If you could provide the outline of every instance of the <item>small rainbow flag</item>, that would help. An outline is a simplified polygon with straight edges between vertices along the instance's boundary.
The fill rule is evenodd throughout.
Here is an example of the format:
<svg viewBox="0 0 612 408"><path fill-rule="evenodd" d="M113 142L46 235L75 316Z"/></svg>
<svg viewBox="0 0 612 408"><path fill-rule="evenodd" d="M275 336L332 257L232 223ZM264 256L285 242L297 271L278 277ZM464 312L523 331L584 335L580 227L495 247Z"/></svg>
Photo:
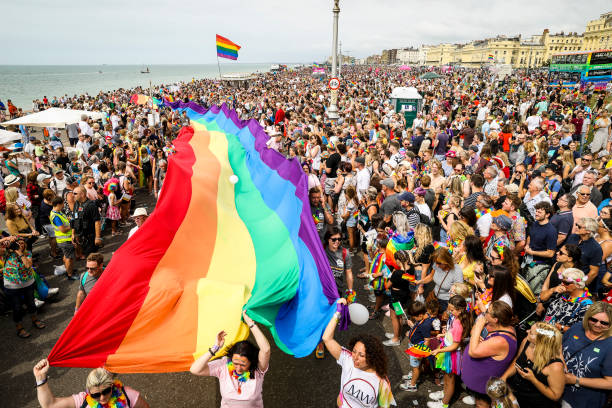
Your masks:
<svg viewBox="0 0 612 408"><path fill-rule="evenodd" d="M489 54L488 56L488 60L494 60L495 58L493 54Z"/></svg>
<svg viewBox="0 0 612 408"><path fill-rule="evenodd" d="M313 63L313 68L320 68L321 66L319 64L315 63Z"/></svg>
<svg viewBox="0 0 612 408"><path fill-rule="evenodd" d="M356 210L350 215L354 218L358 218L359 214L360 213L358 209Z"/></svg>
<svg viewBox="0 0 612 408"><path fill-rule="evenodd" d="M418 358L422 358L427 357L431 355L432 351L428 346L423 343L418 343L405 350L406 353L410 355Z"/></svg>
<svg viewBox="0 0 612 408"><path fill-rule="evenodd" d="M394 256L397 251L404 250L408 250L414 248L414 235L413 231L410 231L404 236L397 234L392 237L389 241L386 248L386 264L390 267L395 269L399 269L399 267L395 260Z"/></svg>
<svg viewBox="0 0 612 408"><path fill-rule="evenodd" d="M237 60L238 56L238 51L242 47L234 43L228 39L217 34L216 36L217 56L220 57L229 59L233 60Z"/></svg>

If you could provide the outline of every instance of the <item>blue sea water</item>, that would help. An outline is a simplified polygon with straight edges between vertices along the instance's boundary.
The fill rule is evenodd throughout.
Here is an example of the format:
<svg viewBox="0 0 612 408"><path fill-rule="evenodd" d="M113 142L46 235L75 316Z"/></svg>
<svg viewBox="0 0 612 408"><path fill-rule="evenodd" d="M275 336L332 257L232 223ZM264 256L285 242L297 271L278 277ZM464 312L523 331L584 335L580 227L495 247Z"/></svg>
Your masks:
<svg viewBox="0 0 612 408"><path fill-rule="evenodd" d="M26 110L31 110L33 99L41 99L46 95L50 100L55 96L59 97L65 94L72 96L86 93L95 94L102 90L109 91L121 88L127 88L163 84L169 84L181 81L189 81L193 78L197 79L218 77L219 71L217 64L205 65L148 65L149 74L142 74L140 70L145 70L147 66L141 65L84 65L80 66L58 65L17 66L5 65L0 65L0 100L6 103L6 99L11 99L15 105ZM271 64L230 63L221 65L222 74L233 72L248 73L265 72L269 71Z"/></svg>

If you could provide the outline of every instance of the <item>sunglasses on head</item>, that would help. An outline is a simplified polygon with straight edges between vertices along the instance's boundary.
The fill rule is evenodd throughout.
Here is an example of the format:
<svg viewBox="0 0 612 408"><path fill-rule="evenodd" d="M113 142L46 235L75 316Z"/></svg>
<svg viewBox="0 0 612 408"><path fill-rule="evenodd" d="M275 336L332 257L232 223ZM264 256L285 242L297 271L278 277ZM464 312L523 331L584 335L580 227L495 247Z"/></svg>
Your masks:
<svg viewBox="0 0 612 408"><path fill-rule="evenodd" d="M103 395L107 395L111 393L113 387L112 385L108 387L99 392L95 393L90 393L90 396L94 399L98 399Z"/></svg>
<svg viewBox="0 0 612 408"><path fill-rule="evenodd" d="M597 319L593 317L591 317L590 316L589 321L594 324L599 323L600 325L608 327L610 324L610 322L608 321L604 321Z"/></svg>

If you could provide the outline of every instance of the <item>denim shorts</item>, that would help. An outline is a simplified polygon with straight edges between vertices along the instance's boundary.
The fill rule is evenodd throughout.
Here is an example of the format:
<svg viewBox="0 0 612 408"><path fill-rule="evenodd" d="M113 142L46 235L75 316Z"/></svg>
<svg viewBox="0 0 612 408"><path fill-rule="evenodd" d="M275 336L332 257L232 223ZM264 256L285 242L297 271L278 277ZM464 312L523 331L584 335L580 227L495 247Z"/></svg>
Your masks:
<svg viewBox="0 0 612 408"><path fill-rule="evenodd" d="M417 368L420 366L422 358L415 357L411 355L409 355L410 362L410 366L413 368ZM409 344L408 348L412 347L413 345L414 344Z"/></svg>

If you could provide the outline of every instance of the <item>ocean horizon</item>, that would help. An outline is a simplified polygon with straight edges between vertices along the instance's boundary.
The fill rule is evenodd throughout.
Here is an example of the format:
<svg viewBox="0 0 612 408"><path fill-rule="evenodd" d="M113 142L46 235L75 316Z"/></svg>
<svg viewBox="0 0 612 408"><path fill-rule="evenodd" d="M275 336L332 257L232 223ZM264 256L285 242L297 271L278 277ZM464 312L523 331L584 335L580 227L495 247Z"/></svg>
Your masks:
<svg viewBox="0 0 612 408"><path fill-rule="evenodd" d="M214 78L219 76L218 64L157 64L147 65L143 64L111 65L0 65L0 100L6 103L6 99L11 99L15 105L27 111L32 109L32 100L41 99L45 96L50 100L54 97L80 95L86 93L93 96L101 91L110 91L122 88L132 88L138 86L148 87L150 85L170 84L195 79ZM273 63L220 63L221 74L236 73L261 73L268 72ZM151 72L146 74L140 73L147 68Z"/></svg>

